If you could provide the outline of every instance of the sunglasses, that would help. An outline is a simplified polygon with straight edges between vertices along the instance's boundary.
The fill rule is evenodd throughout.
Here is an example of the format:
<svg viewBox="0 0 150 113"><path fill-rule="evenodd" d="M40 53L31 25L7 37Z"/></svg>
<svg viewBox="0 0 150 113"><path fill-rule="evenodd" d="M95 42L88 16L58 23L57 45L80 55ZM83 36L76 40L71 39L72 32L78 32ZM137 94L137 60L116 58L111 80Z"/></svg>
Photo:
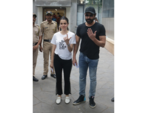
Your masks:
<svg viewBox="0 0 150 113"><path fill-rule="evenodd" d="M86 16L89 17L87 16L93 17L93 14L89 14L91 15L86 14L85 16Z"/></svg>

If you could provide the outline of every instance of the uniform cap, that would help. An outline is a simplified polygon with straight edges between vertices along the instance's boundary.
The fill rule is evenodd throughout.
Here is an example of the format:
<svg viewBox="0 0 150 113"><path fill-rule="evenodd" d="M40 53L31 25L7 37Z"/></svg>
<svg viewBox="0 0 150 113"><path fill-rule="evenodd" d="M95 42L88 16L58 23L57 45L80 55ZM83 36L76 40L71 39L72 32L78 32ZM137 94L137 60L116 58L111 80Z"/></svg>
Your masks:
<svg viewBox="0 0 150 113"><path fill-rule="evenodd" d="M51 14L51 15L54 14L50 11L48 11L47 10L46 15Z"/></svg>

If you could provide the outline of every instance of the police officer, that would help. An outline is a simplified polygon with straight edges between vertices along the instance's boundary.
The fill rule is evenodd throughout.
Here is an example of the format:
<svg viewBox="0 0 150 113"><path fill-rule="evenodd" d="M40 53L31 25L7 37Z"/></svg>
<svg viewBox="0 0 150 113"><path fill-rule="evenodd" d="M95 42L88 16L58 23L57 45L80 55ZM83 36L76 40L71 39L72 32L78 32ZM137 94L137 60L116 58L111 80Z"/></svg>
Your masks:
<svg viewBox="0 0 150 113"><path fill-rule="evenodd" d="M40 44L42 39L41 34L40 27L37 25L35 25L36 17L37 17L36 14L33 14L33 81L37 82L38 80L39 79L35 78L34 74L35 76L35 69L37 60L38 52L38 47Z"/></svg>
<svg viewBox="0 0 150 113"><path fill-rule="evenodd" d="M57 28L57 23L53 21L52 20L53 16L51 11L47 11L46 13L46 17L47 21L44 21L42 22L40 28L41 26L41 30L43 37L43 49L44 65L44 70L43 75L41 79L43 80L47 78L48 69L49 59L52 49L52 44L50 43L54 33L56 33L58 31ZM55 68L51 69L51 77L56 78L55 72L54 69Z"/></svg>

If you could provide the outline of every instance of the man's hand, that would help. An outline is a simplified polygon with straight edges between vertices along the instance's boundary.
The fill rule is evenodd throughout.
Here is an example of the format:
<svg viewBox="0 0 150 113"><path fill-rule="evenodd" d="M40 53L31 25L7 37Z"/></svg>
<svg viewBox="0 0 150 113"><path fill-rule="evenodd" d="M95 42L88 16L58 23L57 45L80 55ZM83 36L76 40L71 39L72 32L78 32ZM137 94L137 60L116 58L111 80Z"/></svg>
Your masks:
<svg viewBox="0 0 150 113"><path fill-rule="evenodd" d="M67 36L67 37L64 38L64 40L68 46L69 42L69 41L71 38L72 37L68 38L68 33Z"/></svg>
<svg viewBox="0 0 150 113"><path fill-rule="evenodd" d="M54 67L52 62L51 62L50 66L53 70Z"/></svg>
<svg viewBox="0 0 150 113"><path fill-rule="evenodd" d="M34 45L36 46L33 46L33 50L36 50L38 47L38 45Z"/></svg>
<svg viewBox="0 0 150 113"><path fill-rule="evenodd" d="M94 34L91 28L88 28L87 33L90 39L92 40L96 37L96 33L97 31L94 32Z"/></svg>
<svg viewBox="0 0 150 113"><path fill-rule="evenodd" d="M41 45L39 49L41 53L43 50L42 46Z"/></svg>
<svg viewBox="0 0 150 113"><path fill-rule="evenodd" d="M72 63L75 67L75 63L77 66L77 62L76 58L73 57L73 59Z"/></svg>

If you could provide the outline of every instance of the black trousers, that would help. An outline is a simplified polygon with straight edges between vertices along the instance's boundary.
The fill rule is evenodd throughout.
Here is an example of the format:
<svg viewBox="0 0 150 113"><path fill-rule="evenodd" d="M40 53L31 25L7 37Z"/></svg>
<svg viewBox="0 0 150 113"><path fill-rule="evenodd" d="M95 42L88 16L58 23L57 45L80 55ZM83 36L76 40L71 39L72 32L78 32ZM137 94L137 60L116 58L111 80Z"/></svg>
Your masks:
<svg viewBox="0 0 150 113"><path fill-rule="evenodd" d="M56 74L56 95L59 94L57 95L62 95L63 91L62 90L62 69L64 73L64 94L69 95L67 94L71 94L71 90L70 79L70 75L72 67L72 59L68 60L64 60L60 58L56 53L54 56L54 66Z"/></svg>

